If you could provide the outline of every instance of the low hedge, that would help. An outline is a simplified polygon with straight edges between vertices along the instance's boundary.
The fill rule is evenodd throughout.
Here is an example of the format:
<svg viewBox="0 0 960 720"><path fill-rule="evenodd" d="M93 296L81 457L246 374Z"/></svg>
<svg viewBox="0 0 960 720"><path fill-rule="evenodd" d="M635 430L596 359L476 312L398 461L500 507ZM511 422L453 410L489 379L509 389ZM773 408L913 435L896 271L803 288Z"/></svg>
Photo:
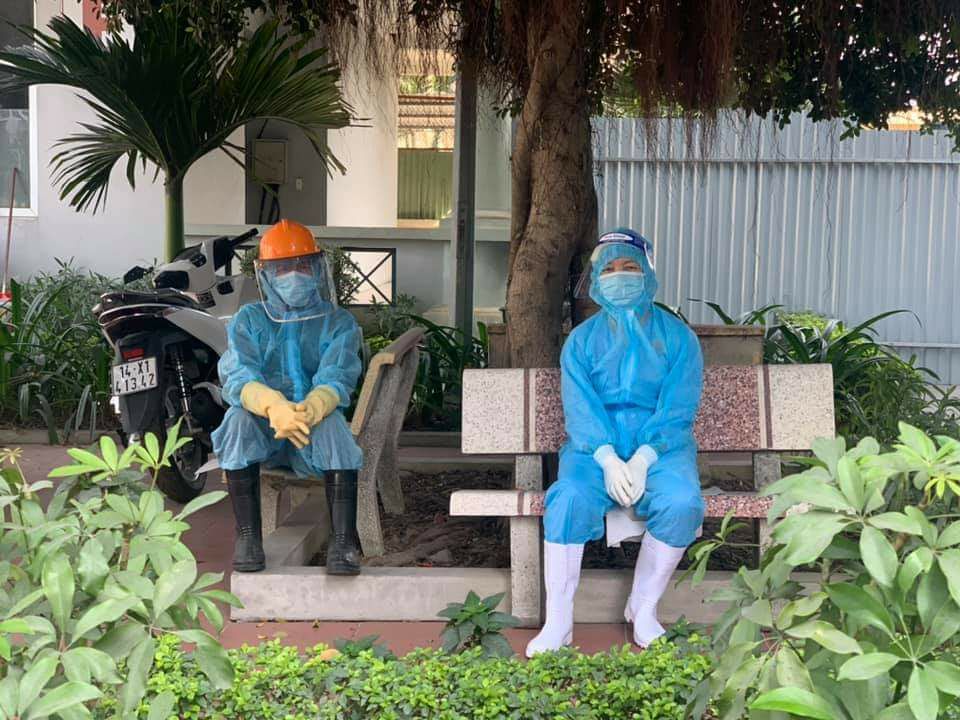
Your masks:
<svg viewBox="0 0 960 720"><path fill-rule="evenodd" d="M276 641L229 652L237 675L233 686L225 691L214 689L197 667L195 658L178 647L175 639L163 638L158 644L155 663L139 717L154 720L159 713L150 713L152 703L162 694L176 698L168 718L191 720L230 718L255 720L382 719L428 718L435 720L510 718L575 718L665 720L684 717L683 709L692 690L709 670L705 641L694 635L675 644L661 641L641 654L625 648L590 656L570 650L541 656L527 663L518 659L481 659L479 649L453 655L430 649L417 650L401 659L373 650L339 652L321 645L301 653ZM94 718L108 718L117 705L108 695L98 705Z"/></svg>

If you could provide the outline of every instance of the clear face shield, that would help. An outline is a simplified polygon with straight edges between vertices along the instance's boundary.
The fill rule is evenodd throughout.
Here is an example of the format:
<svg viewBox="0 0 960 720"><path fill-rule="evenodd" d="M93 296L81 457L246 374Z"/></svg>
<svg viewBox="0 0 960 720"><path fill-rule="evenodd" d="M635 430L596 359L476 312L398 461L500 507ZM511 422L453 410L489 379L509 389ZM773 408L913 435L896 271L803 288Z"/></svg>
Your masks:
<svg viewBox="0 0 960 720"><path fill-rule="evenodd" d="M296 322L323 316L334 311L337 306L337 297L331 269L325 253L321 252L287 259L257 261L255 265L262 302L269 317L276 322Z"/></svg>
<svg viewBox="0 0 960 720"><path fill-rule="evenodd" d="M575 287L575 298L589 298L594 281L604 277L615 276L621 273L625 276L652 273L653 266L653 254L652 245L646 240L638 236L629 237L629 242L612 239L605 239L617 233L608 233L601 238L601 243L594 250Z"/></svg>

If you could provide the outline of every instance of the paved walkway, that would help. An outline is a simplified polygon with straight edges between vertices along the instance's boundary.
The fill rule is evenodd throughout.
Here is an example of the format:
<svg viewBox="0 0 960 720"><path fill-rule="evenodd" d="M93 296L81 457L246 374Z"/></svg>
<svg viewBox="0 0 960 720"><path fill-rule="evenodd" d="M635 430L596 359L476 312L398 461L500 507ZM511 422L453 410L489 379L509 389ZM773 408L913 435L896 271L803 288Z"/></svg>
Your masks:
<svg viewBox="0 0 960 720"><path fill-rule="evenodd" d="M356 639L375 634L397 654L403 654L417 647L437 647L443 622L380 623L306 622L268 622L264 623L228 623L221 638L230 648L279 637L285 643L305 647L322 642L331 645L338 638ZM227 500L198 513L191 518L192 529L185 535L185 541L195 554L200 572L222 572L229 583L234 534L232 512ZM583 651L593 653L630 642L628 629L622 624L606 625L578 625L575 631L575 642ZM41 479L54 467L71 462L64 448L39 445L24 445L21 465L28 479L34 481ZM421 464L458 464L462 456L454 449L432 448L403 448L401 452L401 464L417 466ZM520 653L535 631L525 630L511 630L506 633L515 650ZM177 505L168 503L173 510Z"/></svg>

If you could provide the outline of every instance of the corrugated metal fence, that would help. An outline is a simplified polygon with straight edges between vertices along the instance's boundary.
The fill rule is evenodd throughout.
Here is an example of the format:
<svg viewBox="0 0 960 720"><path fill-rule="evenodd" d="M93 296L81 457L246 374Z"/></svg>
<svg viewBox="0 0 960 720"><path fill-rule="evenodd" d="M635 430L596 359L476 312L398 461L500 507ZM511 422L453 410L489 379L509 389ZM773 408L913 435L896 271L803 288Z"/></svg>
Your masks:
<svg viewBox="0 0 960 720"><path fill-rule="evenodd" d="M597 119L594 125L601 229L627 224L653 240L662 301L683 307L693 321L716 321L710 309L688 299L699 298L718 302L732 314L772 302L857 322L888 309L910 308L920 320L904 314L881 322L882 337L940 374L945 382L960 383L960 295L956 288L960 274L960 154L951 154L951 141L944 135L922 136L912 132L864 132L860 137L840 141L841 126L798 119L779 132L771 122L728 116L719 120L712 142L703 144L695 129L690 143L683 123L663 121L650 130L634 119Z"/></svg>

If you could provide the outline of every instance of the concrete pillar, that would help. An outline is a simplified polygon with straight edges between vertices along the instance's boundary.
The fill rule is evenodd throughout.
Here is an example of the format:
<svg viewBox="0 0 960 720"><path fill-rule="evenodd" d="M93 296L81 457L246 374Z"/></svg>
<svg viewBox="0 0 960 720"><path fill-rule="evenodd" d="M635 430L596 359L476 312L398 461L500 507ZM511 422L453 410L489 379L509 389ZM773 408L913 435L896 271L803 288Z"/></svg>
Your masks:
<svg viewBox="0 0 960 720"><path fill-rule="evenodd" d="M477 160L477 100L478 86L476 65L466 60L458 77L456 123L456 153L454 163L454 177L456 185L455 202L455 243L456 283L453 306L455 326L460 329L466 343L473 335L475 241Z"/></svg>

